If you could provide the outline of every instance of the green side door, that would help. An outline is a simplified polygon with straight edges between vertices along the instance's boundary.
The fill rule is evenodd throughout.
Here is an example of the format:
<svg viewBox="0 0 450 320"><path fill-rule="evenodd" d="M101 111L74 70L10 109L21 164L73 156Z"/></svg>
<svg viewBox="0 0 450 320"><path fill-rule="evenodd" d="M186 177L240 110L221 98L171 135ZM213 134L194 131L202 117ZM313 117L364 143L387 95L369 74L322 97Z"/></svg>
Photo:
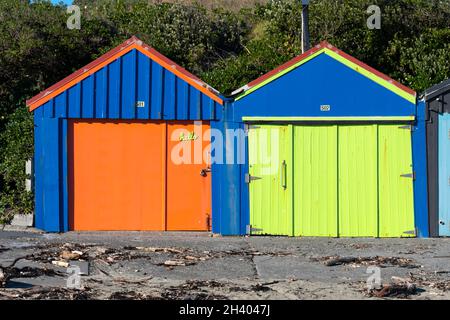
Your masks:
<svg viewBox="0 0 450 320"><path fill-rule="evenodd" d="M336 237L338 231L337 226L338 218L337 211L338 207L337 200L337 168L336 164L337 156L337 125L332 125L328 126L294 126L294 133L294 236L321 236Z"/></svg>
<svg viewBox="0 0 450 320"><path fill-rule="evenodd" d="M348 237L403 237L414 236L413 179L411 133L400 124L340 124L336 125L266 125L254 126L249 130L248 145L249 149L250 199L250 222L253 234Z"/></svg>
<svg viewBox="0 0 450 320"><path fill-rule="evenodd" d="M377 125L340 125L338 129L339 133L338 164L338 173L339 181L338 185L339 195L339 236L344 237L378 237L378 201L377 162Z"/></svg>
<svg viewBox="0 0 450 320"><path fill-rule="evenodd" d="M251 234L289 235L293 235L292 196L292 126L264 125L259 126L250 126L248 137L249 159L249 178L251 179L249 184L250 202L250 216Z"/></svg>
<svg viewBox="0 0 450 320"><path fill-rule="evenodd" d="M413 175L412 158L411 131L398 124L396 125L379 125L378 133L379 149L378 157L379 165L379 237L411 237L415 236L414 231L415 227L414 218L413 193Z"/></svg>

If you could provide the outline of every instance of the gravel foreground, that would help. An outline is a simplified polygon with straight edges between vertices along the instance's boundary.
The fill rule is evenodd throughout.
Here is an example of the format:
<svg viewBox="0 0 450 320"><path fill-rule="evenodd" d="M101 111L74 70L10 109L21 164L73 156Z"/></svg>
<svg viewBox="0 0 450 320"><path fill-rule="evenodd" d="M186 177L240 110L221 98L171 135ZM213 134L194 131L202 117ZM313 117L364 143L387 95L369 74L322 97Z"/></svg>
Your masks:
<svg viewBox="0 0 450 320"><path fill-rule="evenodd" d="M219 299L396 299L450 299L450 239L351 239L268 237L214 237L207 233L113 232L71 232L63 234L47 234L32 232L0 231L0 299L109 299L113 300L132 299L191 299L196 300ZM80 277L73 277L78 269L84 272Z"/></svg>

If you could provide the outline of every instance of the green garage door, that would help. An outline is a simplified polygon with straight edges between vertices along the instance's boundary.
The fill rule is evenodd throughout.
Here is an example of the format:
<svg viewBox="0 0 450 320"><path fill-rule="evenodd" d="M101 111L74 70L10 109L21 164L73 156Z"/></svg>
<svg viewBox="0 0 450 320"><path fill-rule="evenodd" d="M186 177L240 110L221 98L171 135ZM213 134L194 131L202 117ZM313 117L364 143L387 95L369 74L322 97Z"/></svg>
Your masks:
<svg viewBox="0 0 450 320"><path fill-rule="evenodd" d="M291 126L276 126L266 125L260 127L252 128L249 132L248 140L249 146L249 179L253 179L250 185L250 221L252 229L252 234L292 235L292 197L290 193L292 189L291 183L287 180L291 173L292 164L291 159L292 151Z"/></svg>
<svg viewBox="0 0 450 320"><path fill-rule="evenodd" d="M378 134L379 151L378 155L379 171L379 237L403 237L414 236L414 218L413 195L413 180L411 177L413 172L412 163L412 152L410 130L401 129L398 125L379 125Z"/></svg>
<svg viewBox="0 0 450 320"><path fill-rule="evenodd" d="M346 237L356 237L367 236L376 237L378 232L377 227L378 197L377 192L378 188L377 183L377 125L362 125L354 126L346 125L339 127L338 175L339 179L339 235Z"/></svg>
<svg viewBox="0 0 450 320"><path fill-rule="evenodd" d="M294 188L294 235L299 236L338 236L338 231L337 226L338 222L337 215L338 204L337 193L337 168L336 164L337 154L337 126L295 126L294 129Z"/></svg>
<svg viewBox="0 0 450 320"><path fill-rule="evenodd" d="M250 182L250 222L255 234L264 234L307 236L382 237L398 237L413 236L414 224L413 197L412 180L409 175L412 171L411 137L409 131L396 124L382 125L371 124L367 125L302 125L270 126L262 125L252 128L249 132L250 175L254 177ZM267 153L278 155L273 157L274 163L268 160ZM273 168L268 171L263 168Z"/></svg>

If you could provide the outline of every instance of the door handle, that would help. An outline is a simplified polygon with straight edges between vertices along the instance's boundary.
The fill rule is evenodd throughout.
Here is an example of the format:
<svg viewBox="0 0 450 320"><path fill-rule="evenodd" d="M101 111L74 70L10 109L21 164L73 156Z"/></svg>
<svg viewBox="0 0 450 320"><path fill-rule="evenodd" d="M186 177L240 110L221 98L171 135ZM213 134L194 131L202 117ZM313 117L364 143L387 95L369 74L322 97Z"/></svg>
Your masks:
<svg viewBox="0 0 450 320"><path fill-rule="evenodd" d="M283 189L286 189L287 187L287 165L285 160L283 160L281 166L281 185Z"/></svg>
<svg viewBox="0 0 450 320"><path fill-rule="evenodd" d="M201 176L206 177L208 172L211 172L211 168L209 167L202 169L200 173Z"/></svg>

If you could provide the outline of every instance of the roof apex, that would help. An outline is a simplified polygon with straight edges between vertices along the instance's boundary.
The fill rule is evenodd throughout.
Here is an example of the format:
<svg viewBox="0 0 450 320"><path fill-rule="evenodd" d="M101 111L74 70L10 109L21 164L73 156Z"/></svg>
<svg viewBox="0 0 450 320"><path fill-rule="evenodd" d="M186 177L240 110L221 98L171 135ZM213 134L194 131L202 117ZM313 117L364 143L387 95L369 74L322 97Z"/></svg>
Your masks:
<svg viewBox="0 0 450 320"><path fill-rule="evenodd" d="M387 87L395 87L394 91L401 91L403 95L409 96L408 100L411 101L416 99L416 92L386 75L344 52L334 46L324 39L318 44L307 51L297 56L245 85L233 92L237 95L236 100L252 92L283 75L291 69L311 59L311 56L320 52L323 50L330 50L335 56L339 56L339 61L348 61L348 63L356 66L364 70L368 74L372 74L376 78L380 79L380 81L385 83Z"/></svg>
<svg viewBox="0 0 450 320"><path fill-rule="evenodd" d="M223 104L223 100L218 91L165 56L150 46L146 44L136 36L133 36L93 61L31 98L25 102L31 112L62 92L73 86L105 66L133 49L137 49L154 61L160 64L168 70L184 80L197 89L218 103Z"/></svg>

